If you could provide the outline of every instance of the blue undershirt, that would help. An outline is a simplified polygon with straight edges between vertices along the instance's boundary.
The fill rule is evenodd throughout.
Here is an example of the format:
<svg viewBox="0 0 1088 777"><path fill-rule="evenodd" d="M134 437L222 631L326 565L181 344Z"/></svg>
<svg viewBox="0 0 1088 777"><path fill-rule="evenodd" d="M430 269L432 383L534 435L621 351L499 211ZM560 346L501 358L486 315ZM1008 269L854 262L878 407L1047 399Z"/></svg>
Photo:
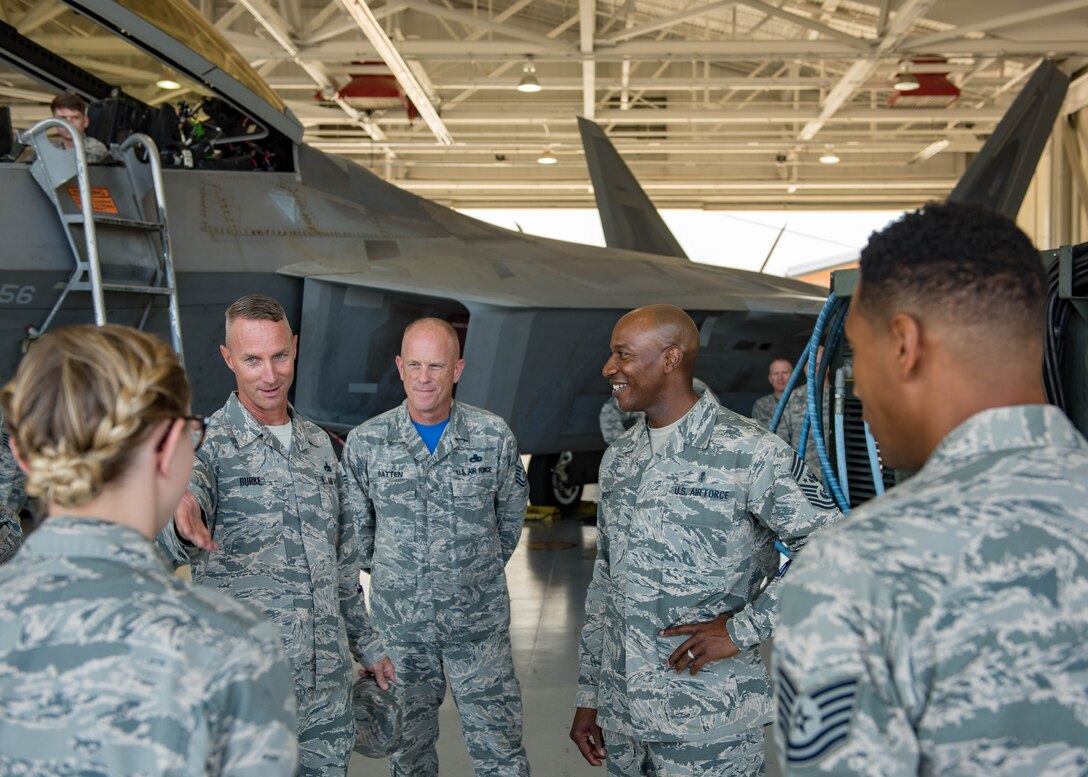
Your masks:
<svg viewBox="0 0 1088 777"><path fill-rule="evenodd" d="M416 429L428 449L429 453L433 454L445 429L449 422L448 418L434 425L423 425L412 420L412 424Z"/></svg>

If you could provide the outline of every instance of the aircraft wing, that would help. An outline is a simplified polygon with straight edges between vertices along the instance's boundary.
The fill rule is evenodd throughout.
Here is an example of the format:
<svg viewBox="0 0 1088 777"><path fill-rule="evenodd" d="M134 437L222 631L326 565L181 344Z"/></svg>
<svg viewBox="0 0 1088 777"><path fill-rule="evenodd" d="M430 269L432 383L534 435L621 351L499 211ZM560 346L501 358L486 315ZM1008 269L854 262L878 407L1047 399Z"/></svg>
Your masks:
<svg viewBox="0 0 1088 777"><path fill-rule="evenodd" d="M426 294L442 288L442 295L462 302L513 308L608 309L623 310L654 303L671 303L687 309L817 314L827 293L824 289L796 281L749 272L618 250L597 249L512 233L509 238L439 238L396 241L395 255L376 259L363 259L357 254L339 260L321 259L290 264L279 269L282 274L386 291Z"/></svg>

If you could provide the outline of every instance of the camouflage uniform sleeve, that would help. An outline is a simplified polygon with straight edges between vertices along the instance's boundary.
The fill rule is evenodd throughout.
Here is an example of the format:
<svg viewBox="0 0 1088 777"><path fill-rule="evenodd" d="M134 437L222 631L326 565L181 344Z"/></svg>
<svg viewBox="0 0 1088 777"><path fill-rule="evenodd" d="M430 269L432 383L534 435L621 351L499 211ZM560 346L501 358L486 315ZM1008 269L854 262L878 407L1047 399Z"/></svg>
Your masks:
<svg viewBox="0 0 1088 777"><path fill-rule="evenodd" d="M918 774L920 764L916 723L931 698L928 684L921 675L935 650L931 647L917 654L898 595L868 570L867 560L842 542L842 534L833 537L818 537L784 587L780 627L776 633L772 668L780 717L775 733L780 762L792 764L783 774L821 774L896 777ZM834 708L834 715L820 712Z"/></svg>
<svg viewBox="0 0 1088 777"><path fill-rule="evenodd" d="M375 527L375 517L369 497L369 476L366 458L362 450L365 443L355 431L348 436L342 455L338 471L338 481L342 520L351 522L356 538L358 563L363 570L370 574L373 558Z"/></svg>
<svg viewBox="0 0 1088 777"><path fill-rule="evenodd" d="M775 436L765 435L758 442L749 473L747 512L769 529L788 547L793 558L804 546L810 533L841 516L838 509L800 457ZM771 637L776 616L781 578L775 575L760 595L732 617L726 626L735 644L742 649L754 647Z"/></svg>
<svg viewBox="0 0 1088 777"><path fill-rule="evenodd" d="M12 557L18 549L22 539L19 517L4 505L0 505L0 565Z"/></svg>
<svg viewBox="0 0 1088 777"><path fill-rule="evenodd" d="M581 635L579 649L579 675L575 706L598 709L598 693L602 661L602 652L605 623L606 593L609 587L610 575L610 566L607 536L601 529L602 510L598 501L598 548L591 581L587 591L585 606L585 620Z"/></svg>
<svg viewBox="0 0 1088 777"><path fill-rule="evenodd" d="M360 561L358 539L353 518L346 508L342 506L339 513L338 539L337 543L338 589L341 612L344 618L350 646L355 659L364 666L369 666L385 655L377 632L372 628L367 610L365 595L359 586Z"/></svg>
<svg viewBox="0 0 1088 777"><path fill-rule="evenodd" d="M527 479L521 460L516 441L509 429L504 429L499 455L497 478L499 484L495 502L496 517L503 564L508 562L520 539L528 502L528 490Z"/></svg>
<svg viewBox="0 0 1088 777"><path fill-rule="evenodd" d="M189 486L204 513L209 529L214 538L215 518L218 503L217 494L216 460L210 451L211 445L206 443L194 453L194 460ZM204 551L182 542L176 531L172 518L156 538L156 544L160 552L174 568L192 563L194 555Z"/></svg>
<svg viewBox="0 0 1088 777"><path fill-rule="evenodd" d="M16 517L26 504L25 477L17 462L10 448L9 435L5 427L0 438L0 504L7 507ZM0 427L2 427L3 417L0 413Z"/></svg>
<svg viewBox="0 0 1088 777"><path fill-rule="evenodd" d="M21 526L19 520L19 514L26 500L24 475L20 469L10 448L7 430L3 425L3 415L0 413L0 426L3 430L0 436L0 563L7 561L18 549L22 540Z"/></svg>
<svg viewBox="0 0 1088 777"><path fill-rule="evenodd" d="M293 681L277 635L271 624L262 624L249 632L257 638L249 649L232 651L223 657L225 662L211 685L212 692L206 706L220 721L216 732L218 741L213 744L218 753L219 769L217 773L226 777L290 777L296 774L298 755L297 727Z"/></svg>

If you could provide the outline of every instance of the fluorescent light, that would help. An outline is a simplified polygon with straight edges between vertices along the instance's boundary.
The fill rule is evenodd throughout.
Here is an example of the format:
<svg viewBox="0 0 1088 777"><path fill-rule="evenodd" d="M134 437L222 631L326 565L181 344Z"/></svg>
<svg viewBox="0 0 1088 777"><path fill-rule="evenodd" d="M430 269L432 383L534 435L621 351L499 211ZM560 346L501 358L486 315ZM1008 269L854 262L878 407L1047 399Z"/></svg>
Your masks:
<svg viewBox="0 0 1088 777"><path fill-rule="evenodd" d="M538 79L535 74L535 67L531 60L525 62L523 69L523 75L516 87L517 91L525 93L536 93L541 91L542 87Z"/></svg>
<svg viewBox="0 0 1088 777"><path fill-rule="evenodd" d="M921 85L917 77L910 73L902 73L897 75L893 84L894 89L901 92L912 91L919 89Z"/></svg>
<svg viewBox="0 0 1088 777"><path fill-rule="evenodd" d="M166 90L177 90L181 88L181 84L174 80L165 77L155 82L156 87Z"/></svg>
<svg viewBox="0 0 1088 777"><path fill-rule="evenodd" d="M927 160L944 150L951 144L950 138L943 138L929 144L917 153L909 160L908 165L913 165Z"/></svg>
<svg viewBox="0 0 1088 777"><path fill-rule="evenodd" d="M549 149L545 149L541 155L537 159L537 163L544 165L552 165L557 164L558 160L554 153Z"/></svg>
<svg viewBox="0 0 1088 777"><path fill-rule="evenodd" d="M833 151L835 150L829 148L819 157L819 161L823 164L831 165L839 163L841 161L839 156Z"/></svg>
<svg viewBox="0 0 1088 777"><path fill-rule="evenodd" d="M342 4L352 17L400 84L402 88L440 144L452 145L454 141L449 131L442 121L426 93L378 22L365 0L341 0Z"/></svg>

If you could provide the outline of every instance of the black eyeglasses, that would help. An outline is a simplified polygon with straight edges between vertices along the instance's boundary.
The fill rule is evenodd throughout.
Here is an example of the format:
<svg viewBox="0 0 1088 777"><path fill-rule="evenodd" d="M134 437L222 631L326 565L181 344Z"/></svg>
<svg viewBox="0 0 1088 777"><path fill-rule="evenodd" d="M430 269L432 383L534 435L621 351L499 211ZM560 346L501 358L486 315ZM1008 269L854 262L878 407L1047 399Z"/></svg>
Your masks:
<svg viewBox="0 0 1088 777"><path fill-rule="evenodd" d="M205 437L209 420L207 417L199 416L180 416L181 420L185 420L189 427L192 438L194 450L198 449L202 443Z"/></svg>

